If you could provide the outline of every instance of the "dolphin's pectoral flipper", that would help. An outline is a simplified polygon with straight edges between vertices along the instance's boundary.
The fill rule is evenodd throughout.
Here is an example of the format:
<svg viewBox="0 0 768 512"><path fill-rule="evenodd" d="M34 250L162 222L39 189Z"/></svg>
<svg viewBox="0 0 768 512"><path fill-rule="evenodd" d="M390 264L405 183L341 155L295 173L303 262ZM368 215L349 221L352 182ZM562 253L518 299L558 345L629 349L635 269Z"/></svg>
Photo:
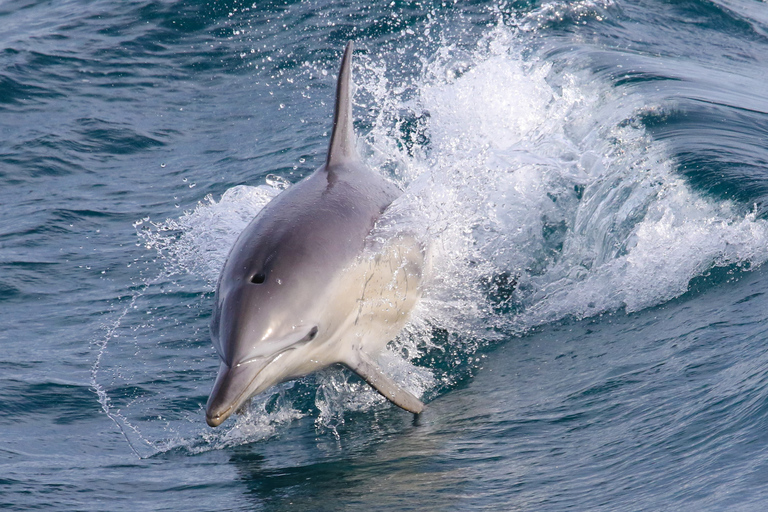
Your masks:
<svg viewBox="0 0 768 512"><path fill-rule="evenodd" d="M403 389L381 370L375 362L373 362L364 352L357 350L351 360L345 361L344 364L357 374L383 396L396 405L403 409L416 414L420 414L425 407L423 403L411 393Z"/></svg>

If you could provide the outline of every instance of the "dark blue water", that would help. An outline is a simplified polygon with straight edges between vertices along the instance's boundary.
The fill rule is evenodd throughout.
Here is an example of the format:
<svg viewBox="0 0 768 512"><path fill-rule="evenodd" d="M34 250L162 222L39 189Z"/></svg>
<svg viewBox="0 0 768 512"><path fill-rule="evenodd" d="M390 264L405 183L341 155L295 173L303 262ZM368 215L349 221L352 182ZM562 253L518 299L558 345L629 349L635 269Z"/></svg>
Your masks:
<svg viewBox="0 0 768 512"><path fill-rule="evenodd" d="M305 2L75 1L6 1L0 10L0 508L19 510L763 510L768 499L768 168L768 4L755 0L519 2ZM355 40L356 123L360 150L372 167L404 188L393 224L418 227L433 244L433 275L409 326L381 358L390 373L429 404L418 420L385 402L348 372L336 367L255 397L246 413L213 430L205 425L203 408L219 363L208 334L214 282L238 231L278 192L312 171L325 157L338 61L347 40Z"/></svg>

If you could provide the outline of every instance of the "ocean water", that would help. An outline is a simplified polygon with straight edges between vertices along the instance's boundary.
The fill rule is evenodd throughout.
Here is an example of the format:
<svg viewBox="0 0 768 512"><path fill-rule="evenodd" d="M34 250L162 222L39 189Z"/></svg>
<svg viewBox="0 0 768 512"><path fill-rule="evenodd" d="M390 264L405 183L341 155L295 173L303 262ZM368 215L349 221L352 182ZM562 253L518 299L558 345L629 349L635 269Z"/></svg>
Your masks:
<svg viewBox="0 0 768 512"><path fill-rule="evenodd" d="M0 2L0 506L4 510L764 510L768 497L768 119L768 4L760 0L431 2L293 1L9 1ZM410 323L380 359L390 375L423 398L428 408L418 419L391 405L341 367L278 386L253 400L245 413L212 430L204 422L204 406L219 364L208 333L216 277L237 234L271 198L314 170L326 156L338 60L346 41L355 41L355 115L359 149L371 167L405 190L376 229L376 237L407 228L433 244L432 275Z"/></svg>

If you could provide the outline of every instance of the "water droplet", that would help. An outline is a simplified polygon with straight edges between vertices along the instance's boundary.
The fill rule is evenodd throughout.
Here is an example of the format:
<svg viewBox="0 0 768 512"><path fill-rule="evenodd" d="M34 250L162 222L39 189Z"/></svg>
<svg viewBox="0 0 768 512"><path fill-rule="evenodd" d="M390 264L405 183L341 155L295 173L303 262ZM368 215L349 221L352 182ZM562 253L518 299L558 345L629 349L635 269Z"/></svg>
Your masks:
<svg viewBox="0 0 768 512"><path fill-rule="evenodd" d="M268 185L279 190L285 190L290 186L290 182L284 178L280 176L273 174L267 174L266 181Z"/></svg>

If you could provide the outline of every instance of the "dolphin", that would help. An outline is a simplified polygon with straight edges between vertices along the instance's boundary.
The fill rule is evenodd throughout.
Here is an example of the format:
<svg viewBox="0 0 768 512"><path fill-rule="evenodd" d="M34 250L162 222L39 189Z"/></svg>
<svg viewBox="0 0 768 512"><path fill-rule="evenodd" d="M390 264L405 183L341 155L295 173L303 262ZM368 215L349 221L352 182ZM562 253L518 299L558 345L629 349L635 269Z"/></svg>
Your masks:
<svg viewBox="0 0 768 512"><path fill-rule="evenodd" d="M397 385L375 362L376 355L400 332L419 297L428 261L427 249L414 236L398 235L383 241L369 238L375 223L402 192L393 184L368 168L357 154L352 116L351 65L353 45L349 42L343 56L337 84L333 130L325 163L309 176L279 194L263 208L240 235L231 250L219 277L210 327L212 340L220 359L220 369L206 405L206 423L215 428L245 404L248 399L283 381L295 379L335 364L345 365L393 403L417 415L425 408L421 400Z"/></svg>

